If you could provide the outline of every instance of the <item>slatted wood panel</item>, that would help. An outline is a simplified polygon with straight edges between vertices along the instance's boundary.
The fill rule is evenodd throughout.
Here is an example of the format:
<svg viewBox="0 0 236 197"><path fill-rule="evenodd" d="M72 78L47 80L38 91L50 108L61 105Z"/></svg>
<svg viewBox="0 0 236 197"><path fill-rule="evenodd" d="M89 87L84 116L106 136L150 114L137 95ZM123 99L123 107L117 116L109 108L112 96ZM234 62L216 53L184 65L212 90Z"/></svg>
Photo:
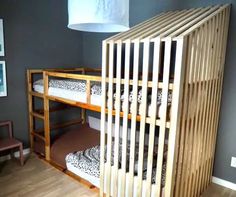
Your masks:
<svg viewBox="0 0 236 197"><path fill-rule="evenodd" d="M219 113L222 84L229 18L230 6L226 5L211 7L169 12L160 15L138 25L126 32L113 36L103 42L103 94L104 104L102 108L102 127L103 133L101 151L107 147L107 160L102 163L100 196L158 196L199 196L211 181L212 169ZM161 88L162 92L160 118L157 118L157 95ZM148 117L148 100L147 95L151 90L151 115ZM108 82L108 115L106 120L106 90L105 86ZM172 91L171 113L168 112L168 94ZM142 94L141 104L139 104L138 95L141 88ZM111 136L112 124L115 124L115 135ZM121 100L121 88L124 88L124 101ZM131 90L133 94L132 101L127 99ZM117 105L113 114L113 101ZM148 144L147 154L143 151ZM122 112L121 101L125 105ZM123 143L120 151L118 143ZM154 154L157 145L157 158ZM152 78L147 74L152 71ZM147 163L146 173L143 168ZM107 133L107 143L104 134ZM112 97L116 92L116 99ZM108 119L107 130L105 125ZM157 135L159 140L154 141ZM162 182L163 177L165 181L163 186ZM121 124L124 129L119 129ZM120 165L117 161L121 158ZM137 118L139 112L141 117ZM147 133L147 140L144 139ZM114 155L111 154L114 148ZM121 120L121 111L123 116ZM130 127L130 133L127 132ZM131 120L129 125L129 117Z"/></svg>

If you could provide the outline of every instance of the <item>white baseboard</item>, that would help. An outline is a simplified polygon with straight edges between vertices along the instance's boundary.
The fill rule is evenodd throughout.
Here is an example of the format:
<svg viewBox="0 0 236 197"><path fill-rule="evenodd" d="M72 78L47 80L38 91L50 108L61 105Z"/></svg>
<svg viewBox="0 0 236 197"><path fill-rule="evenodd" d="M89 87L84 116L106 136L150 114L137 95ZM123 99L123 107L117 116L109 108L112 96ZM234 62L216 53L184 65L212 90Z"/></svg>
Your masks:
<svg viewBox="0 0 236 197"><path fill-rule="evenodd" d="M236 184L219 178L213 176L212 178L212 182L214 183L222 186L236 191Z"/></svg>
<svg viewBox="0 0 236 197"><path fill-rule="evenodd" d="M10 154L3 156L0 157L0 162L7 161L5 160L10 160L11 158ZM28 148L23 150L23 155L26 155L30 153L30 149ZM19 151L15 151L17 152L14 152L14 156L18 158L19 156Z"/></svg>

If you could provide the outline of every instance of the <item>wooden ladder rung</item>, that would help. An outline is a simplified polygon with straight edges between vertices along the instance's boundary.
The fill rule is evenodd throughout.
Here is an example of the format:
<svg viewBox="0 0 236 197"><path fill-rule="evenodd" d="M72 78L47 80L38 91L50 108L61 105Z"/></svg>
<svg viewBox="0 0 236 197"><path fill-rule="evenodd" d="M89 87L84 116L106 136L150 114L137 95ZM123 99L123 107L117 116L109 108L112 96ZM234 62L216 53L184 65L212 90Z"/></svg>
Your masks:
<svg viewBox="0 0 236 197"><path fill-rule="evenodd" d="M41 119L44 120L44 115L34 112L29 113L33 116Z"/></svg>
<svg viewBox="0 0 236 197"><path fill-rule="evenodd" d="M36 97L43 98L45 96L41 93L39 93L34 91L30 91L30 93L31 95Z"/></svg>
<svg viewBox="0 0 236 197"><path fill-rule="evenodd" d="M44 141L45 141L45 137L36 132L31 132L31 136L32 135L38 138L39 138Z"/></svg>

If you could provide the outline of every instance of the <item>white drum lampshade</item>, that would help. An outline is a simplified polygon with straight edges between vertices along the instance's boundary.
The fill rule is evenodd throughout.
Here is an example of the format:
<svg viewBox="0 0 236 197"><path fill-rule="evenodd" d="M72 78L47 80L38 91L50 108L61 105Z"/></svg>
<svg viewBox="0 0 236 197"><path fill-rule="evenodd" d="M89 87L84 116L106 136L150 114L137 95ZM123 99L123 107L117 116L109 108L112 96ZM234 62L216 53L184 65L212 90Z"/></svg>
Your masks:
<svg viewBox="0 0 236 197"><path fill-rule="evenodd" d="M76 30L92 32L118 32L125 31L129 29L129 0L68 0L68 18L69 16L68 28Z"/></svg>

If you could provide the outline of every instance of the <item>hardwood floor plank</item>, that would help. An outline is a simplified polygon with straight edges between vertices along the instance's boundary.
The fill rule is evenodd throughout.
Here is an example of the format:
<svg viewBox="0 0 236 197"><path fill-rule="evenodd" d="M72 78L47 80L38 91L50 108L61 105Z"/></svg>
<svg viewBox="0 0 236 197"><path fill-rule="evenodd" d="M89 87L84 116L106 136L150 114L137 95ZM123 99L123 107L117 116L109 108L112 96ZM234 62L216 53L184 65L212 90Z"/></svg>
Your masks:
<svg viewBox="0 0 236 197"><path fill-rule="evenodd" d="M51 166L47 163L39 159L35 155L31 155L22 168L17 160L11 160L0 163L0 197L20 197L18 196L30 197L34 196L35 197L57 197L61 196L72 197L86 197L84 196L94 197L98 196L98 194L80 183L72 178L68 176Z"/></svg>

